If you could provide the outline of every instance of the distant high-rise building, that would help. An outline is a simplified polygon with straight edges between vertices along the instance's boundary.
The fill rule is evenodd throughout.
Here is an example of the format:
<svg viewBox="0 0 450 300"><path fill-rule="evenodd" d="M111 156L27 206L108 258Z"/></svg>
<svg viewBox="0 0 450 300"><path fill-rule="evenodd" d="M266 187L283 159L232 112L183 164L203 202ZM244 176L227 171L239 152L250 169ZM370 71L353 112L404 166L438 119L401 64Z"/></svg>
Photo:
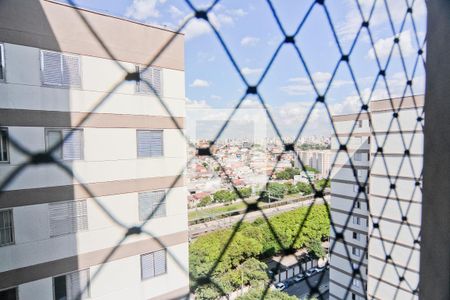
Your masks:
<svg viewBox="0 0 450 300"><path fill-rule="evenodd" d="M302 165L298 159L300 158L305 166L311 167L319 171L319 177L327 178L329 174L334 154L331 150L304 150L302 151L297 151L298 158L294 158L294 166L301 169Z"/></svg>
<svg viewBox="0 0 450 300"><path fill-rule="evenodd" d="M342 144L346 144L348 155L343 151L339 152L332 171L331 190L331 216L336 232L332 229L330 235L331 243L330 299L418 299L418 294L421 212L421 181L423 154L423 136L421 123L423 122L423 96L409 97L375 101L370 102L370 126L368 113L334 116L333 121ZM332 150L337 151L341 144L333 137Z"/></svg>
<svg viewBox="0 0 450 300"><path fill-rule="evenodd" d="M10 174L17 173L7 184L0 187L0 299L38 300L87 298L92 299L170 299L182 297L189 292L186 188L179 174L186 164L185 142L174 121L183 127L185 106L184 63L184 48L183 35L168 30L70 6L53 1L37 0L4 0L0 5L0 183L8 182ZM65 170L41 155L33 161L13 144L14 140L34 155L54 148L53 157ZM174 40L149 69L144 68L175 34ZM159 101L158 94L171 110L174 120ZM140 72L140 81L137 76L125 76Z"/></svg>

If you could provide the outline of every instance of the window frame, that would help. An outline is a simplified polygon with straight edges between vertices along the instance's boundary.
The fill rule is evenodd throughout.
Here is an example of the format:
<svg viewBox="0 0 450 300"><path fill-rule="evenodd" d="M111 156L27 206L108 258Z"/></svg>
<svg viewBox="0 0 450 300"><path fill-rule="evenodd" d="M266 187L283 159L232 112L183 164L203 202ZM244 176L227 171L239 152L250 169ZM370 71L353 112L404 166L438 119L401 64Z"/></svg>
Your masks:
<svg viewBox="0 0 450 300"><path fill-rule="evenodd" d="M0 164L9 164L10 162L10 146L9 131L8 127L0 127L0 132L6 132L6 153L7 159L3 161L4 160L0 160ZM1 140L2 136L0 133L0 152L1 150L2 146L2 142ZM1 156L1 151L0 153L0 158Z"/></svg>
<svg viewBox="0 0 450 300"><path fill-rule="evenodd" d="M163 129L136 129L136 154L138 159L147 159L158 158L162 158L165 156L165 152L164 141L165 143L164 134L165 130ZM139 153L139 132L146 132L149 131L156 131L161 132L161 150L162 148L161 155L159 156L140 156Z"/></svg>
<svg viewBox="0 0 450 300"><path fill-rule="evenodd" d="M92 298L91 293L91 276L90 267L87 267L87 268L59 274L52 276L52 294L53 300L56 300L55 289L55 278L59 277L64 276L66 280L66 294L67 292L67 275L78 272L79 273L83 271L87 271L88 273L88 280L87 284L88 290L87 288L88 295L86 299L90 299Z"/></svg>
<svg viewBox="0 0 450 300"><path fill-rule="evenodd" d="M2 76L0 79L0 83L2 83L6 82L6 61L4 48L4 43L0 43L0 66L2 67L0 71L0 73Z"/></svg>
<svg viewBox="0 0 450 300"><path fill-rule="evenodd" d="M48 132L51 131L61 131L61 135L63 140L65 138L63 130L77 130L81 131L80 148L81 146L81 157L78 159L64 159L64 154L63 149L61 149L61 158L56 157L56 159L63 161L71 162L72 161L83 161L85 157L84 130L84 128L79 128L59 127L46 127L44 131L45 145L45 151L48 151L49 149ZM65 146L64 145L64 141L61 145L61 147Z"/></svg>
<svg viewBox="0 0 450 300"><path fill-rule="evenodd" d="M361 249L358 248L354 246L352 246L352 255L356 256L357 257L361 257Z"/></svg>
<svg viewBox="0 0 450 300"><path fill-rule="evenodd" d="M150 252L144 253L139 255L140 261L141 277L141 281L151 280L151 279L168 274L168 270L167 249L165 248L157 250ZM154 258L154 254L160 251L164 251L164 272L156 275L154 269L153 271L154 275L150 277L144 278L144 271L142 261L142 257L148 255L152 254L153 256L153 268L155 268Z"/></svg>
<svg viewBox="0 0 450 300"><path fill-rule="evenodd" d="M81 56L77 54L71 53L60 52L51 50L44 49L40 49L40 72L41 86L46 87L57 88L70 89L74 89L81 90L82 88L82 80L83 76L82 73L82 69ZM59 54L60 58L61 68L61 75L63 78L63 62L62 60L64 55L78 58L78 69L80 80L80 84L78 85L63 84L61 81L61 84L57 84L45 83L44 80L43 56L44 52L49 52Z"/></svg>
<svg viewBox="0 0 450 300"><path fill-rule="evenodd" d="M12 286L14 287L9 287L4 289L0 289L0 292L2 292L10 290L15 290L16 298L16 300L19 300L19 293L18 286Z"/></svg>
<svg viewBox="0 0 450 300"><path fill-rule="evenodd" d="M0 213L7 211L11 212L10 213L11 225L10 229L11 231L12 241L9 243L2 244L0 239L0 248L3 247L12 246L10 245L15 245L15 236L14 215L13 208L6 208L4 209L0 209ZM1 229L4 230L4 228Z"/></svg>
<svg viewBox="0 0 450 300"><path fill-rule="evenodd" d="M167 200L168 190L166 189L159 189L155 190L151 190L138 192L138 218L140 222L145 221L151 221L149 220L164 218L168 216L167 211ZM145 193L152 193L154 192L164 192L164 200L163 202L165 206L165 215L163 216L153 215L151 219L146 219L148 218L142 219L141 220L140 211L140 202L139 195ZM152 206L152 210L153 212L153 208Z"/></svg>

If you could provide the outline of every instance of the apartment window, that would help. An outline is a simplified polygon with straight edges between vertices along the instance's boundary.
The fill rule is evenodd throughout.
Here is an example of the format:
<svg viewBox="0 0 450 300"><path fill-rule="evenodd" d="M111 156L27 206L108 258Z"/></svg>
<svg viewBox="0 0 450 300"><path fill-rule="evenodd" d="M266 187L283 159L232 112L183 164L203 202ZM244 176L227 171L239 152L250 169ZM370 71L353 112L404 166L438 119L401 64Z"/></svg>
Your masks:
<svg viewBox="0 0 450 300"><path fill-rule="evenodd" d="M146 67L136 66L136 72L139 72L140 76L140 80L136 84L136 92L141 93L149 94L153 94L156 92L157 95L162 96L162 71L160 68L152 67L144 68Z"/></svg>
<svg viewBox="0 0 450 300"><path fill-rule="evenodd" d="M0 247L9 245L14 244L14 230L13 213L12 209L8 209L6 210L1 210L0 213Z"/></svg>
<svg viewBox="0 0 450 300"><path fill-rule="evenodd" d="M358 263L353 263L352 266L353 264L353 269L356 270L360 267L359 266Z"/></svg>
<svg viewBox="0 0 450 300"><path fill-rule="evenodd" d="M362 161L362 153L357 152L357 153L354 154L354 161Z"/></svg>
<svg viewBox="0 0 450 300"><path fill-rule="evenodd" d="M358 168L357 173L359 179L363 179L365 176L365 170L359 169Z"/></svg>
<svg viewBox="0 0 450 300"><path fill-rule="evenodd" d="M46 129L47 150L53 149L53 147L59 144L63 141L61 145L56 148L51 154L56 158L64 160L79 160L83 159L83 129Z"/></svg>
<svg viewBox="0 0 450 300"><path fill-rule="evenodd" d="M9 141L8 130L5 128L0 128L0 162L8 162L9 160L9 151L8 153Z"/></svg>
<svg viewBox="0 0 450 300"><path fill-rule="evenodd" d="M17 288L11 288L4 290L0 291L0 300L14 300L18 299L18 297Z"/></svg>
<svg viewBox="0 0 450 300"><path fill-rule="evenodd" d="M88 224L87 205L86 200L81 200L77 201L68 201L64 202L52 203L48 204L49 210L50 236L53 237L66 234L74 233L88 229Z"/></svg>
<svg viewBox="0 0 450 300"><path fill-rule="evenodd" d="M361 204L359 200L356 200L356 205L355 203L356 208L361 209Z"/></svg>
<svg viewBox="0 0 450 300"><path fill-rule="evenodd" d="M354 144L359 145L362 143L362 137L354 137L353 140L354 140Z"/></svg>
<svg viewBox="0 0 450 300"><path fill-rule="evenodd" d="M358 240L359 242L360 238L360 234L359 234L355 232L353 232L353 239Z"/></svg>
<svg viewBox="0 0 450 300"><path fill-rule="evenodd" d="M357 294L351 293L351 299L353 300L357 300L356 295Z"/></svg>
<svg viewBox="0 0 450 300"><path fill-rule="evenodd" d="M358 127L361 128L362 128L363 124L363 120L358 120Z"/></svg>
<svg viewBox="0 0 450 300"><path fill-rule="evenodd" d="M356 216L353 216L352 219L353 224L358 225L360 225L360 218Z"/></svg>
<svg viewBox="0 0 450 300"><path fill-rule="evenodd" d="M352 254L355 256L360 257L360 251L362 250L358 249L360 248L352 247Z"/></svg>
<svg viewBox="0 0 450 300"><path fill-rule="evenodd" d="M147 220L148 218L152 219L166 216L166 191L153 191L151 192L143 192L138 194L139 208L139 220L142 221Z"/></svg>
<svg viewBox="0 0 450 300"><path fill-rule="evenodd" d="M353 279L353 284L352 282L353 286L358 287L360 286L360 281L357 279Z"/></svg>
<svg viewBox="0 0 450 300"><path fill-rule="evenodd" d="M358 192L359 190L359 186L357 185L353 185L353 190L354 192Z"/></svg>
<svg viewBox="0 0 450 300"><path fill-rule="evenodd" d="M3 44L0 44L0 81L4 81L5 79L5 61L4 52L4 48Z"/></svg>
<svg viewBox="0 0 450 300"><path fill-rule="evenodd" d="M80 61L79 56L66 54L61 53L52 51L41 50L41 70L42 82L44 85L65 87L81 87L81 82Z"/></svg>
<svg viewBox="0 0 450 300"><path fill-rule="evenodd" d="M138 157L159 157L163 156L163 130L137 130L137 152Z"/></svg>
<svg viewBox="0 0 450 300"><path fill-rule="evenodd" d="M166 249L157 251L141 255L141 276L143 280L151 278L167 273L166 258Z"/></svg>
<svg viewBox="0 0 450 300"><path fill-rule="evenodd" d="M86 299L90 297L90 279L89 268L84 270L78 271L63 275L55 277L53 278L54 300L65 300Z"/></svg>

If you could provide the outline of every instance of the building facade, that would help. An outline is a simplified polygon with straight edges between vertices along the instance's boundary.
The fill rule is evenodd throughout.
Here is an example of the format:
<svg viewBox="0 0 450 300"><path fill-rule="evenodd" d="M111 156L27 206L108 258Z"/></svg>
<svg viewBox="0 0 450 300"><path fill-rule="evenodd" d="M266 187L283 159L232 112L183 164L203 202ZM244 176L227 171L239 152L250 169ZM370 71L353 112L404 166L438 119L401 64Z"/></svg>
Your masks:
<svg viewBox="0 0 450 300"><path fill-rule="evenodd" d="M418 299L421 215L423 151L423 114L424 96L416 96L387 100L371 101L370 106L370 125L369 114L333 116L339 138L351 136L347 148L349 155L342 151L338 152L336 163L333 167L331 185L331 218L337 231L331 230L330 297L334 299ZM337 151L341 146L335 137L331 147ZM340 143L345 144L347 139L343 139Z"/></svg>
<svg viewBox="0 0 450 300"><path fill-rule="evenodd" d="M420 262L420 233L421 225L423 150L424 100L423 95L401 99L373 101L370 104L374 141L371 145L370 202L370 213L369 226L370 240L368 249L369 255L369 268L367 294L369 299L418 299L419 268Z"/></svg>
<svg viewBox="0 0 450 300"><path fill-rule="evenodd" d="M368 114L352 114L348 115L333 116L333 120L338 136L332 138L331 148L337 155L331 174L331 201L330 206L332 224L330 235L330 299L349 299L356 300L365 299L367 282L368 254L367 250L368 234L368 175L370 160L370 131ZM348 152L340 151L340 144L345 144Z"/></svg>
<svg viewBox="0 0 450 300"><path fill-rule="evenodd" d="M180 130L184 127L185 108L183 35L168 30L44 0L7 0L0 2L0 191L0 299L74 299L81 295L82 299L168 299L184 297L189 291L187 214L186 193L183 176L179 176L186 163L185 141ZM172 42L149 68L144 68L172 37ZM45 153L52 150L51 159Z"/></svg>

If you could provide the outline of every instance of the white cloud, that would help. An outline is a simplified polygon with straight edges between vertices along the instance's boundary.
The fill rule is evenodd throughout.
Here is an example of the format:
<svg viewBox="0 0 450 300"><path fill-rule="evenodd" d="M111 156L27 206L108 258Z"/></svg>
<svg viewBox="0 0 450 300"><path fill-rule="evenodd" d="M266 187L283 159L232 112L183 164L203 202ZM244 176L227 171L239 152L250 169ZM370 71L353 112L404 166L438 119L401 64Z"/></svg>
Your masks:
<svg viewBox="0 0 450 300"><path fill-rule="evenodd" d="M209 87L210 85L208 81L200 79L195 79L190 85L190 87L201 88Z"/></svg>
<svg viewBox="0 0 450 300"><path fill-rule="evenodd" d="M256 45L260 40L260 39L256 37L247 36L243 38L242 37L240 44L245 47L252 46L256 46Z"/></svg>
<svg viewBox="0 0 450 300"><path fill-rule="evenodd" d="M281 90L289 95L303 95L315 92L309 78L305 77L295 77L289 79L287 85L280 87ZM331 73L323 72L317 72L311 75L313 79L317 89L321 92L323 92L327 86L331 77ZM335 78L332 83L332 87L340 87L347 84L351 84L351 81L344 80L340 80Z"/></svg>
<svg viewBox="0 0 450 300"><path fill-rule="evenodd" d="M156 8L157 0L133 0L133 3L126 9L125 16L128 18L130 18L141 21L144 21L151 18L157 18L161 15L160 14L159 10Z"/></svg>
<svg viewBox="0 0 450 300"><path fill-rule="evenodd" d="M241 71L244 75L249 76L260 74L262 72L262 68L251 68L245 67L241 69Z"/></svg>
<svg viewBox="0 0 450 300"><path fill-rule="evenodd" d="M204 100L192 100L188 98L186 98L186 108L189 109L198 109L211 108L209 104Z"/></svg>
<svg viewBox="0 0 450 300"><path fill-rule="evenodd" d="M369 50L368 55L369 58L374 60L376 58L375 53L376 53L379 59L383 59L388 57L390 53L392 47L394 43L394 36L392 36L384 39L380 39L375 43L375 47ZM416 52L414 45L413 47L412 33L408 30L403 32L399 36L399 45L401 49L403 57L407 57ZM395 46L393 52L393 57L399 57L400 53L397 46Z"/></svg>
<svg viewBox="0 0 450 300"><path fill-rule="evenodd" d="M212 25L217 29L223 28L225 26L230 26L234 25L236 20L241 17L247 14L244 10L240 9L232 10L224 9L226 8L222 5L217 4L215 7L214 11L208 13L208 18ZM186 40L190 40L196 37L213 32L209 25L206 21L197 19L192 19L183 31L186 36ZM183 20L185 21L189 16L188 16Z"/></svg>
<svg viewBox="0 0 450 300"><path fill-rule="evenodd" d="M176 19L179 18L184 15L183 11L180 10L180 9L173 5L171 5L168 10L172 18Z"/></svg>
<svg viewBox="0 0 450 300"><path fill-rule="evenodd" d="M336 22L336 30L341 41L346 42L353 40L363 21L363 19L354 0L344 1L346 14L343 20ZM372 13L369 24L370 29L375 38L387 29L390 31L389 16L383 1L376 2L375 8ZM391 0L387 0L386 2L388 6L391 19L396 27L403 21L407 8L405 1ZM425 17L426 13L425 1L414 1L413 14L416 21L423 17ZM362 12L365 20L367 20L372 10L374 2L373 0L358 0ZM365 31L362 37L366 37Z"/></svg>
<svg viewBox="0 0 450 300"><path fill-rule="evenodd" d="M230 9L226 10L228 14L238 17L243 17L247 15L247 12L241 8L237 9Z"/></svg>
<svg viewBox="0 0 450 300"><path fill-rule="evenodd" d="M223 98L221 96L215 95L214 94L210 96L211 99L216 100L220 100Z"/></svg>
<svg viewBox="0 0 450 300"><path fill-rule="evenodd" d="M216 58L215 56L210 53L204 52L199 52L198 51L197 56L198 61L202 61L213 62Z"/></svg>

